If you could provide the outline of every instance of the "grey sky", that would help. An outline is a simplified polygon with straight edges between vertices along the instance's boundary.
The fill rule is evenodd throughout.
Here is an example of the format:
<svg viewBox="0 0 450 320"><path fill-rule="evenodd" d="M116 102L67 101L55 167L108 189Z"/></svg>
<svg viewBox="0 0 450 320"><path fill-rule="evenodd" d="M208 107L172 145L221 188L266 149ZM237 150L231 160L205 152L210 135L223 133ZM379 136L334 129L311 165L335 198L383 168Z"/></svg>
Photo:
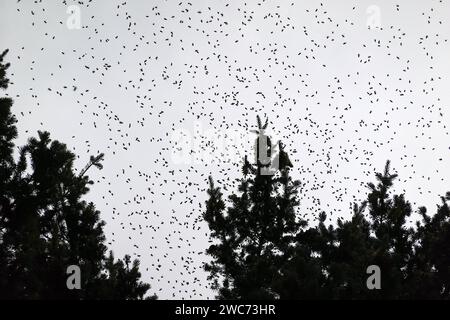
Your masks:
<svg viewBox="0 0 450 320"><path fill-rule="evenodd" d="M91 154L105 153L104 169L88 173L95 183L87 199L95 202L105 221L107 238L117 257L128 253L140 259L144 279L161 298L210 298L214 295L207 287L206 274L201 268L207 243L207 228L200 217L206 198L207 177L211 175L230 191L236 190L229 185L241 173L236 163L220 161L233 154L250 151L249 139L257 114L269 116L271 128L283 139L295 167L292 174L303 183L299 212L313 218L323 209L329 214L330 222L350 215L349 204L365 196L364 184L374 180L373 172L382 170L388 158L400 176L395 187L417 205L427 205L432 212L440 196L450 189L448 163L450 159L449 122L449 26L450 6L447 1L248 1L96 1L79 5L82 29L69 29L67 8L79 1L26 1L0 0L0 49L9 48L11 86L7 93L15 99L14 111L19 120L20 145L38 130L49 129L53 138L63 141L80 156L77 166L81 169ZM170 152L178 146L171 138L178 129L195 134L195 125L200 123L204 131L216 129L219 136L196 137L205 152L212 153L224 134L237 131L243 139L212 161L203 154L189 164L175 164Z"/></svg>

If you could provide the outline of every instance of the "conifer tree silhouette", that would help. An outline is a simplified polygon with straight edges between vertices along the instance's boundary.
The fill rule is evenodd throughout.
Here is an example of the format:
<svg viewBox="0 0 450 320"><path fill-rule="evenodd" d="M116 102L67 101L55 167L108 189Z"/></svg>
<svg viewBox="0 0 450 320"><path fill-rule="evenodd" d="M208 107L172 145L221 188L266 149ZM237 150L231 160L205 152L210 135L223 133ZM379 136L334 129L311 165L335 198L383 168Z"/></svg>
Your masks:
<svg viewBox="0 0 450 320"><path fill-rule="evenodd" d="M417 233L414 233L415 253L408 267L408 272L412 274L411 280L409 284L410 297L420 299L450 299L450 252L448 248L450 241L450 208L449 204L450 198L450 192L447 192L446 196L441 197L441 203L437 207L437 212L431 217L427 215L427 211L425 207L420 208L420 213L422 217L422 221L417 222Z"/></svg>
<svg viewBox="0 0 450 320"><path fill-rule="evenodd" d="M253 298L263 299L276 297L272 289L272 284L282 265L292 253L291 246L301 223L296 216L295 208L298 204L297 195L298 181L293 181L289 175L290 165L287 161L280 167L277 175L263 175L260 170L263 165L257 158L257 163L251 164L246 156L242 168L243 176L237 194L232 194L229 198L231 206L226 209L220 189L215 186L211 176L204 218L211 229L211 237L218 242L210 246L206 253L212 256L212 262L205 265L205 269L211 273L210 279L214 281L213 287L218 290L218 297L231 299L240 298ZM258 116L258 133L267 128L268 119L263 126ZM257 155L261 154L257 148ZM256 148L260 145L257 141ZM288 159L286 154L284 159Z"/></svg>
<svg viewBox="0 0 450 320"><path fill-rule="evenodd" d="M115 262L112 253L107 258L103 228L105 223L100 219L100 214L93 203L88 203L82 199L93 183L86 174L91 167L102 168L103 154L92 156L84 169L78 175L74 167L75 155L63 144L57 141L51 141L49 132L38 132L38 138L30 138L27 144L19 149L19 160L15 161L13 155L14 139L17 135L15 118L11 112L12 100L8 98L0 98L0 287L0 298L5 299L142 299L150 286L140 281L139 261L135 260L132 264L129 256ZM81 290L70 290L67 286L67 268L72 265L78 265L81 271ZM9 84L5 72L10 64L2 63L7 51L0 55L0 87L5 90Z"/></svg>
<svg viewBox="0 0 450 320"><path fill-rule="evenodd" d="M448 204L450 193L443 197L437 213L431 218L427 216L425 208L420 209L424 221L418 222L416 228L406 227L406 218L412 214L412 207L403 194L398 195L390 192L397 174L390 174L390 162L387 161L384 172L376 174L377 184L368 183L369 193L366 200L360 205L355 204L352 217L348 222L338 218L337 227L325 226L326 214L322 213L319 218L319 226L300 231L297 236L296 249L292 259L286 263L275 286L275 291L279 293L280 298L289 299L443 299L449 299L449 276L450 256L446 247L450 238L450 210ZM368 277L367 268L374 265L381 269L381 290L370 290L367 286L366 281Z"/></svg>
<svg viewBox="0 0 450 320"><path fill-rule="evenodd" d="M368 184L367 200L353 206L353 212L350 220L338 219L336 225L326 224L327 216L323 211L317 218L317 226L310 226L296 214L299 182L291 179L290 174L291 162L280 141L278 154L279 170L275 176L261 174L259 161L252 165L245 156L238 192L229 196L230 204L227 208L220 188L215 186L211 176L209 182L208 199L203 217L210 227L213 244L206 250L212 259L205 265L219 298L228 299L450 299L450 252L447 247L450 242L450 193L441 198L442 202L434 216L428 217L425 207L418 209L423 219L413 228L405 223L414 210L403 194L395 194L392 188L397 175L391 173L389 160L383 172L375 174L377 182ZM370 288L367 284L369 266L377 266L380 271L380 288ZM258 117L258 128L265 128Z"/></svg>
<svg viewBox="0 0 450 320"><path fill-rule="evenodd" d="M3 241L6 225L6 215L10 214L11 194L11 190L7 187L11 182L14 168L13 149L14 145L13 141L17 136L17 130L15 126L16 120L11 111L12 103L12 99L4 97L0 97L0 212L2 213L0 216L0 275L0 288L5 288L8 281L4 275L8 275L8 263L12 258L13 253ZM7 89L9 81L6 76L6 72L9 67L9 63L4 63L4 58L9 50L5 50L0 56L0 89ZM0 299L2 296L1 289L0 291Z"/></svg>

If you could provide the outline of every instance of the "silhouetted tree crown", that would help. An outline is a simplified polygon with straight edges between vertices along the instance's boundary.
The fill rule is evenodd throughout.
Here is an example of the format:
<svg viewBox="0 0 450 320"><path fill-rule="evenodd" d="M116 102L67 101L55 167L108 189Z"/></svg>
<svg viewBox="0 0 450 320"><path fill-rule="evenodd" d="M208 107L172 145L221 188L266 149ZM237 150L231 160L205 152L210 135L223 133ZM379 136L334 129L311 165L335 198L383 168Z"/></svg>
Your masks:
<svg viewBox="0 0 450 320"><path fill-rule="evenodd" d="M257 155L255 164L250 163L246 156L242 169L243 175L239 187L239 194L232 194L229 198L231 206L226 208L219 188L216 188L211 177L208 192L209 196L204 217L211 230L211 235L215 242L206 252L214 259L206 265L206 270L210 272L210 277L214 282L214 288L218 290L219 297L228 299L249 298L258 299L273 298L275 293L271 285L283 264L292 253L292 246L295 240L295 235L303 222L297 219L295 209L298 203L297 196L298 181L292 181L289 171L291 165L286 153L280 165L278 175L266 175L261 171L262 167L271 164L263 164L258 158L261 154L259 149L260 145L258 139L256 145ZM258 116L258 130L266 129L268 121L263 126ZM271 145L269 138L266 147L268 156L273 156L270 151ZM280 153L285 151L280 148Z"/></svg>
<svg viewBox="0 0 450 320"><path fill-rule="evenodd" d="M100 218L100 213L93 204L83 200L93 182L88 179L87 172L92 167L102 168L103 154L92 156L84 169L77 173L74 167L75 155L67 149L66 145L57 141L51 141L49 132L38 132L38 137L29 139L27 144L19 149L18 160L13 157L14 140L17 136L16 121L11 112L12 100L8 98L0 98L0 289L0 298L7 299L142 299L151 286L140 281L139 260L132 262L128 255L122 260L115 261L111 252L107 257L103 228L105 224ZM81 272L81 289L69 290L66 284L68 276L67 268L72 265L80 266ZM5 51L0 57L0 87L5 90L9 84L5 73L10 64L4 64Z"/></svg>
<svg viewBox="0 0 450 320"><path fill-rule="evenodd" d="M441 199L442 203L433 217L427 216L425 207L419 209L422 219L415 228L406 226L407 218L411 216L412 208L404 195L392 193L392 188L397 175L391 173L389 160L383 173L376 173L376 183L369 183L367 199L360 204L354 204L351 220L338 219L335 225L326 223L327 217L325 213L318 215L316 226L310 226L298 216L298 187L301 183L290 178L291 162L280 141L278 154L279 168L275 175L261 175L258 148L256 164L250 163L246 156L242 167L242 176L237 192L229 195L229 206L224 202L220 187L215 186L210 176L206 209L203 216L211 231L212 245L206 250L212 261L204 265L214 288L222 299L385 299L450 299L450 224L449 193ZM369 288L367 284L369 266L378 266L381 272L381 289ZM258 129L265 128L262 124L258 116Z"/></svg>

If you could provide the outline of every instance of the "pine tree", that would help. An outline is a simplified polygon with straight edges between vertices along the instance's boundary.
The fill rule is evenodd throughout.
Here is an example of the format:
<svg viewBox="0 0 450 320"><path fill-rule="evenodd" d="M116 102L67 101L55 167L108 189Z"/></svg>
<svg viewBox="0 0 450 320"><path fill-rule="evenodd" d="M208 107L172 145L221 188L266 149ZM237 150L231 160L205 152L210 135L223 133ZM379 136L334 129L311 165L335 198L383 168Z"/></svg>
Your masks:
<svg viewBox="0 0 450 320"><path fill-rule="evenodd" d="M13 253L10 247L5 243L4 238L7 224L6 217L10 212L13 199L10 186L15 164L14 163L13 154L14 140L17 135L17 130L15 126L16 120L11 111L12 103L12 99L5 97L0 97L0 275L0 288L7 288L8 280L7 281L8 269L8 265L13 257ZM9 67L9 63L4 63L4 58L8 52L6 49L0 56L0 89L7 89L9 81L6 76L6 72ZM0 290L0 298L4 298L3 290Z"/></svg>
<svg viewBox="0 0 450 320"><path fill-rule="evenodd" d="M243 175L237 193L230 195L228 207L219 188L215 186L211 177L204 217L209 226L213 243L206 252L213 258L205 267L220 298L231 299L388 299L450 299L450 252L447 247L450 242L450 193L443 197L436 213L431 217L427 215L425 207L419 209L422 219L415 228L406 226L413 209L403 194L393 194L392 188L397 175L390 172L390 161L386 163L384 172L375 174L377 183L369 183L367 199L360 204L354 204L351 220L338 219L336 225L325 225L327 217L323 211L319 216L317 225L311 227L303 220L296 219L298 181L292 181L289 173L292 163L280 142L278 157L270 158L273 149L260 141L270 141L269 137L263 134L268 122L263 125L258 116L258 137L255 144L257 152L256 163L252 165L245 156L242 171ZM381 289L368 288L368 266L379 266ZM272 167L274 162L280 164L276 175L265 175L263 170ZM271 159L271 164L260 161L261 156Z"/></svg>
<svg viewBox="0 0 450 320"><path fill-rule="evenodd" d="M374 234L374 251L372 255L372 260L374 265L378 265L383 272L381 279L381 284L382 290L374 291L378 293L380 298L389 299L393 299L404 298L408 279L408 275L405 269L413 253L413 243L412 238L413 230L406 227L406 219L411 215L412 209L410 203L406 200L404 195L390 195L389 192L397 175L389 173L390 169L390 163L388 160L383 174L377 173L378 186L369 183L370 192L368 196L369 215L371 219L371 228Z"/></svg>
<svg viewBox="0 0 450 320"><path fill-rule="evenodd" d="M89 169L93 167L102 168L103 154L91 157L87 165L79 172L74 168L75 155L67 149L66 145L57 141L51 141L49 132L38 132L38 138L30 138L27 144L20 149L18 161L14 161L13 152L13 140L16 136L15 119L11 112L12 100L1 97L0 104L0 237L0 298L15 299L142 299L150 286L140 281L139 260L131 261L129 256L115 262L112 254L107 258L103 228L105 223L100 219L100 214L93 203L88 203L82 199L87 193L92 182L87 175ZM81 290L70 290L67 286L67 268L72 265L80 266L81 274ZM5 53L0 56L0 86L6 90L8 82L5 75L8 65L2 63Z"/></svg>
<svg viewBox="0 0 450 320"><path fill-rule="evenodd" d="M97 298L99 297L103 299L114 300L121 300L126 299L130 300L143 299L145 294L150 287L151 286L140 281L141 275L139 271L139 260L134 260L132 263L129 255L125 255L124 259L115 261L114 257L111 251L105 262L105 270L107 271L107 275L102 276L101 280L100 293L93 290L94 294L93 298ZM157 299L156 295L145 298L152 300Z"/></svg>
<svg viewBox="0 0 450 320"><path fill-rule="evenodd" d="M414 237L415 239L415 254L412 262L408 267L412 277L409 289L411 298L424 299L450 299L450 252L448 248L450 241L450 207L448 203L450 200L450 192L448 192L445 197L441 197L441 204L437 206L437 211L432 217L428 216L426 208L421 208L422 221L417 223L417 232Z"/></svg>
<svg viewBox="0 0 450 320"><path fill-rule="evenodd" d="M368 184L369 192L367 200L359 205L355 204L352 217L348 222L338 218L336 227L325 227L324 223L325 217L321 217L321 222L315 232L319 235L313 243L318 243L316 251L321 262L322 272L326 277L322 283L324 297L334 299L395 299L404 298L407 293L406 287L409 279L406 271L406 267L413 253L412 230L405 227L406 218L411 215L411 205L405 200L404 195L391 195L390 190L397 175L391 174L388 160L383 173L377 173L376 177L378 181L376 185L372 183ZM367 268L372 265L377 265L381 271L381 290L369 290L366 283L368 277Z"/></svg>
<svg viewBox="0 0 450 320"><path fill-rule="evenodd" d="M336 228L332 226L326 227L324 223L326 217L323 213L319 218L320 222L318 226L299 233L297 240L297 248L295 256L288 264L288 272L282 273L282 280L291 290L284 289L283 298L371 299L404 299L410 296L411 280L414 276L407 270L414 254L413 245L413 229L405 227L406 219L411 213L411 205L405 200L404 195L394 195L389 192L397 175L390 174L389 162L387 162L384 173L376 173L378 184L368 183L369 193L367 199L359 206L355 204L352 217L349 221L338 219ZM369 290L366 283L368 277L367 268L372 265L377 265L381 271L381 290ZM305 274L307 270L312 273L310 278Z"/></svg>
<svg viewBox="0 0 450 320"><path fill-rule="evenodd" d="M211 177L208 193L209 199L206 203L206 210L203 216L211 230L211 236L215 243L208 248L207 252L213 260L204 267L210 274L210 278L213 282L213 288L217 290L219 298L232 299L268 299L278 296L272 287L279 271L283 264L292 253L292 243L301 224L296 215L298 181L293 181L290 176L289 171L292 165L281 144L277 160L281 158L282 162L276 175L269 175L263 174L262 168L271 165L260 161L257 156L255 165L251 164L245 156L242 170L243 176L236 194L232 194L229 198L231 204L227 209L220 188L216 188ZM263 127L258 116L258 128L266 129L268 121ZM267 155L272 156L270 143L267 147ZM264 150L257 149L257 155L264 154ZM257 140L256 147L265 146Z"/></svg>

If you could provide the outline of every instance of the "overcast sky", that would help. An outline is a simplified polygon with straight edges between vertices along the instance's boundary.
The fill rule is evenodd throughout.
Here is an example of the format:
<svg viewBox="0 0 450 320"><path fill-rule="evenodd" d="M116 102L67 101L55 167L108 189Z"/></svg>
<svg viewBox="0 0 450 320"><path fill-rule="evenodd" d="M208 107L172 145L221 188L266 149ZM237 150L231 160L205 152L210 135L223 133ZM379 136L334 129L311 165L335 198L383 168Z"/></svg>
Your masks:
<svg viewBox="0 0 450 320"><path fill-rule="evenodd" d="M86 199L94 201L107 224L105 230L110 248L120 257L127 253L140 260L143 278L160 298L212 298L202 266L208 244L208 229L201 216L206 198L207 176L212 175L219 185L226 187L225 194L235 190L232 181L240 176L239 160L244 153L250 154L257 114L269 117L271 132L283 140L294 164L293 175L302 182L299 213L314 219L322 209L329 214L329 222L350 217L350 204L365 197L367 183L374 180L374 172L383 170L386 159L392 160L392 167L399 175L395 190L405 193L415 207L426 205L432 213L441 195L450 190L449 87L450 65L449 61L450 7L448 1L248 1L84 1L27 1L0 0L0 50L9 48L11 86L7 93L15 99L14 112L18 118L19 146L39 130L49 130L52 137L66 143L79 157L76 165L80 170L92 155L105 152L104 170L88 172L95 183ZM181 161L179 152L191 155Z"/></svg>

